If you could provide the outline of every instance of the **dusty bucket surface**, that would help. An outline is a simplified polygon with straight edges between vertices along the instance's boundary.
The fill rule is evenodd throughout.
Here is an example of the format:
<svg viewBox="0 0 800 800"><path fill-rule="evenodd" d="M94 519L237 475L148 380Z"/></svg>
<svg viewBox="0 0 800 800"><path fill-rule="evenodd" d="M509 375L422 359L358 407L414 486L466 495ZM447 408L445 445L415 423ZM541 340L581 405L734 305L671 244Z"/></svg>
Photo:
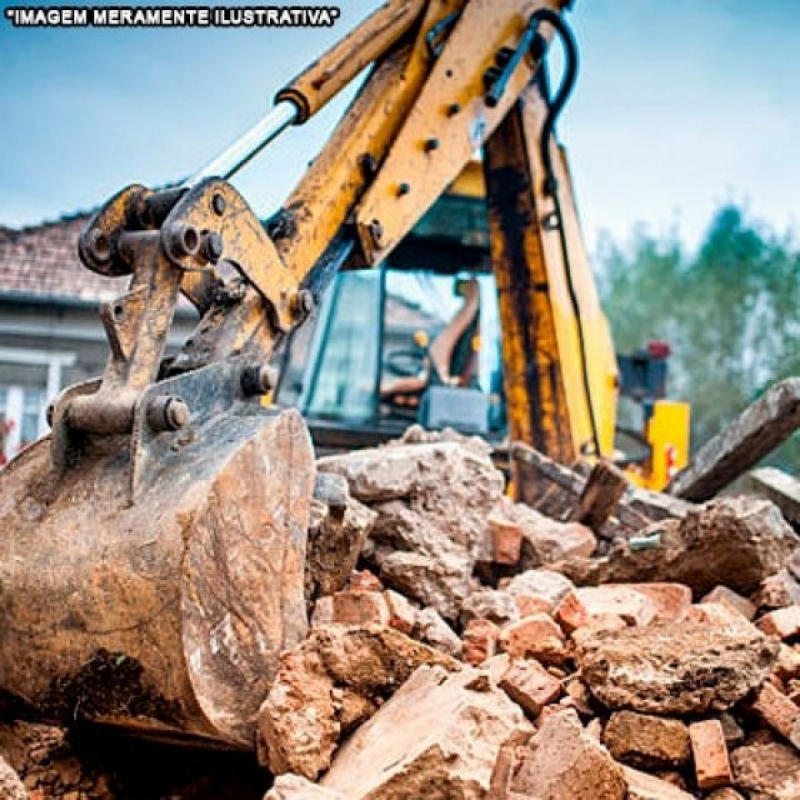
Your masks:
<svg viewBox="0 0 800 800"><path fill-rule="evenodd" d="M48 719L62 720L89 719L135 729L157 736L185 737L238 748L252 748L255 715L274 677L280 652L302 641L307 629L303 585L306 539L315 472L313 451L307 428L298 413L287 411L279 414L217 415L192 428L151 471L132 505L127 492L130 456L123 437L106 438L79 465L54 482L50 471L50 438L39 441L0 472L0 692Z"/></svg>

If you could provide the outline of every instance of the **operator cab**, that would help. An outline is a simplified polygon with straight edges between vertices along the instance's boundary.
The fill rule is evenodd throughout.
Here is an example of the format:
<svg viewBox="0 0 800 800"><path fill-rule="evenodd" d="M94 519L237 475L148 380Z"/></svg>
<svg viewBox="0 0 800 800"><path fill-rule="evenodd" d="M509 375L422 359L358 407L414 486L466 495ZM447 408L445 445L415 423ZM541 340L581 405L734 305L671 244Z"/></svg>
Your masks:
<svg viewBox="0 0 800 800"><path fill-rule="evenodd" d="M308 423L317 446L323 450L368 446L399 436L410 424L419 423L428 429L454 428L462 433L477 434L499 444L506 435L498 298L489 262L486 214L480 181L480 164L476 162L449 194L439 201L379 268L341 272L322 301L315 320L295 331L284 351L276 403L298 407Z"/></svg>

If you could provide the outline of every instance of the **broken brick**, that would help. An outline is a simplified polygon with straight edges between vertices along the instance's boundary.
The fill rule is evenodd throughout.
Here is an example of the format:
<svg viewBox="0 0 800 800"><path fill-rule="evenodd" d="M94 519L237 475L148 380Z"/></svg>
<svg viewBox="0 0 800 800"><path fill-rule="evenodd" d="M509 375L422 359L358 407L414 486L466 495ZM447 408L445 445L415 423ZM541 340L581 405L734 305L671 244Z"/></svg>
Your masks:
<svg viewBox="0 0 800 800"><path fill-rule="evenodd" d="M462 660L473 665L478 665L495 655L497 642L500 632L498 626L488 620L476 618L469 622L464 632L462 640Z"/></svg>
<svg viewBox="0 0 800 800"><path fill-rule="evenodd" d="M523 535L520 526L513 522L496 515L490 515L487 519L488 529L491 537L493 561L498 564L512 566L517 564L520 558Z"/></svg>
<svg viewBox="0 0 800 800"><path fill-rule="evenodd" d="M797 748L800 749L800 708L771 684L766 682L759 691L751 708L772 728Z"/></svg>
<svg viewBox="0 0 800 800"><path fill-rule="evenodd" d="M537 717L544 707L558 699L561 692L561 683L544 669L536 661L519 660L512 662L505 674L498 682L498 686L531 717Z"/></svg>
<svg viewBox="0 0 800 800"><path fill-rule="evenodd" d="M792 605L787 607L775 610L768 613L761 617L756 623L757 627L765 633L769 635L774 635L783 640L795 637L800 636L800 605Z"/></svg>
<svg viewBox="0 0 800 800"><path fill-rule="evenodd" d="M332 595L333 622L338 624L357 625L375 624L382 625L388 625L390 620L390 614L386 599L381 591L356 591L339 592Z"/></svg>
<svg viewBox="0 0 800 800"><path fill-rule="evenodd" d="M719 603L730 606L740 613L749 620L752 621L756 613L756 606L749 600L726 586L718 585L701 599L701 603Z"/></svg>
<svg viewBox="0 0 800 800"><path fill-rule="evenodd" d="M560 628L551 617L545 614L538 614L523 619L507 626L501 631L499 642L502 649L513 658L533 658L546 663L550 662L559 663L565 660L568 654L563 634Z"/></svg>
<svg viewBox="0 0 800 800"><path fill-rule="evenodd" d="M718 720L711 719L694 723L689 726L689 732L693 757L695 765L695 773L698 786L702 789L712 789L732 783L731 767L722 726Z"/></svg>

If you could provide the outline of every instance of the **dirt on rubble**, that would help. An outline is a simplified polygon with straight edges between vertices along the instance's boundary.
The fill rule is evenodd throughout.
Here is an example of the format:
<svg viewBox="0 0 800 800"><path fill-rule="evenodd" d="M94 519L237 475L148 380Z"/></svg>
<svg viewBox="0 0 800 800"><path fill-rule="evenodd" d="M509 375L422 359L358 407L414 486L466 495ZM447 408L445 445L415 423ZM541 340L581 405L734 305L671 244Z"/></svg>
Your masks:
<svg viewBox="0 0 800 800"><path fill-rule="evenodd" d="M99 648L78 671L71 675L59 676L53 679L47 691L36 701L45 719L56 721L69 721L118 716L149 718L176 725L180 719L180 710L177 704L169 701L145 685L143 681L144 669L138 661L122 653L115 653Z"/></svg>

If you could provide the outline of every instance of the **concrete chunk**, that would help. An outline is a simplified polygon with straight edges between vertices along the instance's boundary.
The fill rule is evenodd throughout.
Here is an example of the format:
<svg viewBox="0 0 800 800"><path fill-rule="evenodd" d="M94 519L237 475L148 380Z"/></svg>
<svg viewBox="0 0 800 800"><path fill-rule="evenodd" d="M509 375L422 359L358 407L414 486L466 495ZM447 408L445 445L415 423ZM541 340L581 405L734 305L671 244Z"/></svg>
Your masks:
<svg viewBox="0 0 800 800"><path fill-rule="evenodd" d="M779 570L800 543L800 539L786 522L777 507L768 501L744 497L733 497L720 499L689 511L682 520L667 520L644 529L641 536L653 536L660 545L651 549L635 550L626 546L616 550L613 555L597 559L569 559L556 567L579 585L590 585L652 581L673 582L688 585L696 595L702 596L721 583L738 592L747 594L756 589L761 581Z"/></svg>
<svg viewBox="0 0 800 800"><path fill-rule="evenodd" d="M764 798L768 800L796 800L800 795L800 756L793 748L777 743L747 745L739 748L731 754L731 759L736 787L747 791L750 797Z"/></svg>
<svg viewBox="0 0 800 800"><path fill-rule="evenodd" d="M688 762L690 757L689 731L686 725L678 720L626 711L622 711L612 714L604 731L603 742L616 759L629 765L645 769L655 769L681 766Z"/></svg>
<svg viewBox="0 0 800 800"><path fill-rule="evenodd" d="M611 757L605 748L583 730L574 712L566 711L550 715L525 748L519 748L518 762L508 778L505 794L496 793L496 797L510 800L599 800L623 800L628 792L622 768Z"/></svg>
<svg viewBox="0 0 800 800"><path fill-rule="evenodd" d="M513 733L533 731L519 708L477 671L468 669L450 676L442 668L422 666L383 707L343 745L321 783L323 787L339 791L351 800L415 800L428 797L478 800L488 793L492 771L501 746Z"/></svg>
<svg viewBox="0 0 800 800"><path fill-rule="evenodd" d="M332 626L314 629L302 645L282 655L277 677L258 713L258 758L275 775L292 772L313 781L326 769L341 737L376 711L379 705L421 664L438 664L451 669L459 668L453 660L393 629L376 626L353 628Z"/></svg>
<svg viewBox="0 0 800 800"><path fill-rule="evenodd" d="M612 709L629 709L645 713L673 715L703 714L712 711L726 711L767 678L776 660L778 644L757 631L721 631L687 623L674 623L669 625L601 632L581 639L577 659L585 681L597 699Z"/></svg>

